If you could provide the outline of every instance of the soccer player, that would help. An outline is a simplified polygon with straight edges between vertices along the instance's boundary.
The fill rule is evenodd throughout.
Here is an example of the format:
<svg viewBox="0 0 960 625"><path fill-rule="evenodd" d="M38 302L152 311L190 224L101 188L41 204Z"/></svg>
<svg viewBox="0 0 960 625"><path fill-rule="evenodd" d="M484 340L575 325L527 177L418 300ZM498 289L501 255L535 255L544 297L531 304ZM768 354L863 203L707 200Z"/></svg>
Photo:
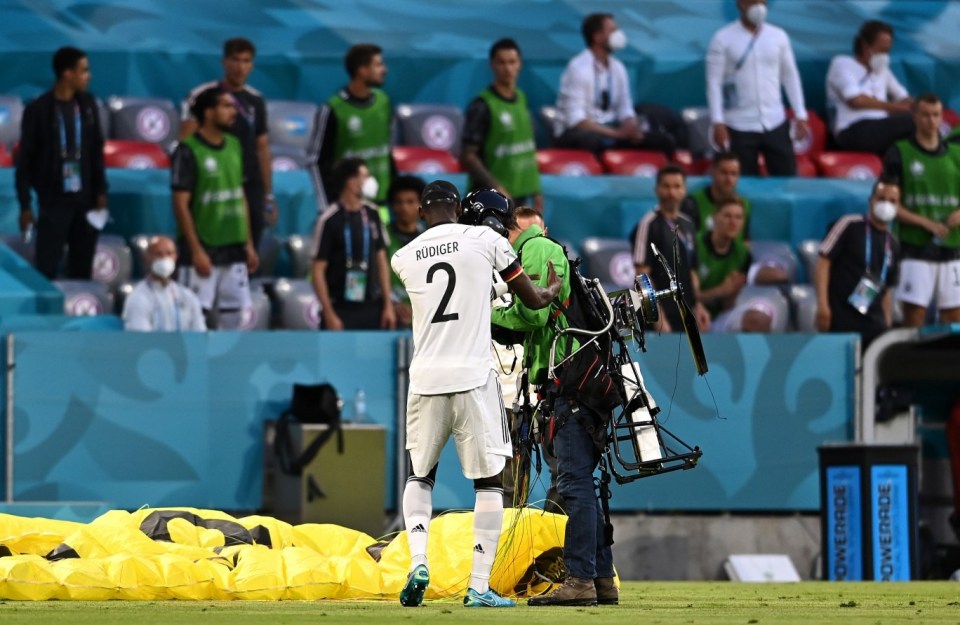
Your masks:
<svg viewBox="0 0 960 625"><path fill-rule="evenodd" d="M430 182L421 196L420 211L428 227L424 233L394 254L391 263L412 301L414 350L410 371L406 433L411 477L407 480L402 503L411 555L411 571L399 598L402 606L419 606L429 585L427 541L432 510L432 492L440 454L451 434L454 438L464 476L473 480L475 489L473 566L464 605L468 607L514 607L516 602L501 597L488 586L501 531L503 508L500 474L513 451L491 352L491 295L494 285L493 272L497 271L508 287L528 308L545 308L559 291L561 282L550 264L547 288L535 286L524 271L506 238L489 227L457 224L461 210L459 192L447 181Z"/></svg>

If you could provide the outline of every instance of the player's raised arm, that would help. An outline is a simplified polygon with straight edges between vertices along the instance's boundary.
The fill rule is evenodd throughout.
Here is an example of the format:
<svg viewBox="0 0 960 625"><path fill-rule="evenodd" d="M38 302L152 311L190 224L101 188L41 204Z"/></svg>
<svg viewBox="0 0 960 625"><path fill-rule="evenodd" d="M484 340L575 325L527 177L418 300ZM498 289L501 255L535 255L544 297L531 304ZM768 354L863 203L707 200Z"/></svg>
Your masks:
<svg viewBox="0 0 960 625"><path fill-rule="evenodd" d="M546 287L541 287L533 283L528 275L518 266L518 271L511 277L505 277L509 290L518 296L523 304L533 310L545 308L555 299L561 286L561 280L555 271L552 261L548 261L548 282Z"/></svg>

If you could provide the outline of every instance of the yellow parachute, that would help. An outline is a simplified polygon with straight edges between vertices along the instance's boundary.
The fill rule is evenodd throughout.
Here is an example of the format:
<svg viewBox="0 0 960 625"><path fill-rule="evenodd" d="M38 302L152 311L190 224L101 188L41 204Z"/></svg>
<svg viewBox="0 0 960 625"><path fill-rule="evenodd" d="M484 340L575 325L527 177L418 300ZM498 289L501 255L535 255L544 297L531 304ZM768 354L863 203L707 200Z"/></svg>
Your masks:
<svg viewBox="0 0 960 625"><path fill-rule="evenodd" d="M179 508L110 511L88 524L0 515L0 598L15 600L261 600L396 599L406 579L410 558L405 532L386 543L354 530L333 525L309 524L294 526L268 517L256 516L236 518L219 511ZM566 517L531 509L507 509L491 585L504 596L537 594L562 574L561 553ZM441 515L431 523L428 548L432 581L425 599L440 599L464 594L472 564L473 514L463 512Z"/></svg>

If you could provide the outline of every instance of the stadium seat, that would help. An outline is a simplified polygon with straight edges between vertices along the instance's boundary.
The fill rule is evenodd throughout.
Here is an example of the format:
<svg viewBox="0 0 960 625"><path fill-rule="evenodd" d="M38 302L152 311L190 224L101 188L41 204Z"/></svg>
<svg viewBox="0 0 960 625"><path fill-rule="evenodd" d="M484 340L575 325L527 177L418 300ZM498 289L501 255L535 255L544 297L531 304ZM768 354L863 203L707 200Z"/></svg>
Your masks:
<svg viewBox="0 0 960 625"><path fill-rule="evenodd" d="M284 240L271 229L269 229L263 232L257 252L259 260L259 266L258 273L262 276L274 276L281 251L284 245Z"/></svg>
<svg viewBox="0 0 960 625"><path fill-rule="evenodd" d="M760 300L767 304L774 314L771 332L781 333L786 331L790 317L790 306L787 299L779 288L774 286L748 285L743 287L736 300L736 306L746 305L755 300Z"/></svg>
<svg viewBox="0 0 960 625"><path fill-rule="evenodd" d="M291 274L293 278L301 279L306 277L311 269L313 261L311 254L309 237L298 235L291 235L287 239L285 244L290 261L291 269Z"/></svg>
<svg viewBox="0 0 960 625"><path fill-rule="evenodd" d="M960 124L960 115L955 110L945 107L944 106L942 120L940 128L940 134L944 137L949 134L952 129Z"/></svg>
<svg viewBox="0 0 960 625"><path fill-rule="evenodd" d="M796 156L797 172L797 176L802 177L818 177L818 171L816 166L810 158L811 157L798 155Z"/></svg>
<svg viewBox="0 0 960 625"><path fill-rule="evenodd" d="M104 152L105 167L112 168L141 169L162 169L169 168L170 162L168 155L160 145L141 141L113 139L105 141Z"/></svg>
<svg viewBox="0 0 960 625"><path fill-rule="evenodd" d="M708 171L711 164L711 160L707 158L695 158L689 150L675 150L674 157L675 162L683 168L688 175L694 176L705 175Z"/></svg>
<svg viewBox="0 0 960 625"><path fill-rule="evenodd" d="M113 290L123 283L131 280L133 271L133 262L131 250L122 236L111 234L100 234L97 241L97 245L93 263L93 271L92 276L94 280L103 284L109 289Z"/></svg>
<svg viewBox="0 0 960 625"><path fill-rule="evenodd" d="M19 141L22 116L24 108L23 102L19 96L10 94L2 94L0 97L0 145L10 148Z"/></svg>
<svg viewBox="0 0 960 625"><path fill-rule="evenodd" d="M608 291L626 288L633 286L635 277L635 267L633 262L631 246L625 239L595 238L591 237L583 240L581 245L584 261L586 265L584 275L591 278L599 279L604 289Z"/></svg>
<svg viewBox="0 0 960 625"><path fill-rule="evenodd" d="M544 174L577 176L592 175L601 175L603 170L600 164L590 151L584 150L551 148L538 150L536 155L539 171Z"/></svg>
<svg viewBox="0 0 960 625"><path fill-rule="evenodd" d="M753 262L750 271L751 277L760 268L764 266L774 266L782 269L787 273L789 283L796 282L798 263L798 258L787 242L771 240L753 240L750 244L750 250Z"/></svg>
<svg viewBox="0 0 960 625"><path fill-rule="evenodd" d="M298 148L289 146L275 145L271 145L271 167L273 171L294 171L306 169L311 162L307 154Z"/></svg>
<svg viewBox="0 0 960 625"><path fill-rule="evenodd" d="M853 152L825 152L814 157L814 161L821 174L826 177L862 180L871 180L877 178L882 171L882 160L873 153Z"/></svg>
<svg viewBox="0 0 960 625"><path fill-rule="evenodd" d="M179 115L172 101L158 98L120 97L114 96L107 99L110 112L111 128L110 138L151 143L156 144L169 151L176 141L179 130Z"/></svg>
<svg viewBox="0 0 960 625"><path fill-rule="evenodd" d="M300 279L289 280L281 278L275 282L273 290L279 328L294 330L315 330L319 327L321 309L312 285L309 281Z"/></svg>
<svg viewBox="0 0 960 625"><path fill-rule="evenodd" d="M3 143L0 143L0 167L13 167L14 161L13 157L7 149Z"/></svg>
<svg viewBox="0 0 960 625"><path fill-rule="evenodd" d="M280 147L289 148L303 154L307 153L309 143L315 127L318 106L310 102L285 100L266 100L266 106L268 125L268 135L271 148L275 150Z"/></svg>
<svg viewBox="0 0 960 625"><path fill-rule="evenodd" d="M396 118L398 134L397 145L426 147L458 153L460 148L460 137L464 121L463 114L460 108L451 105L429 104L399 104L396 108Z"/></svg>
<svg viewBox="0 0 960 625"><path fill-rule="evenodd" d="M271 308L270 300L264 290L262 283L257 280L252 280L250 284L251 300L251 306L246 307L242 310L241 323L241 329L250 331L253 330L270 330Z"/></svg>
<svg viewBox="0 0 960 625"><path fill-rule="evenodd" d="M566 250L566 255L569 261L573 261L581 257L581 255L577 247L570 240L560 239L556 241L563 246Z"/></svg>
<svg viewBox="0 0 960 625"><path fill-rule="evenodd" d="M550 146L553 145L562 132L562 121L558 109L554 106L546 105L539 108L539 117L548 137Z"/></svg>
<svg viewBox="0 0 960 625"><path fill-rule="evenodd" d="M795 122L793 111L789 108L787 112L790 123L790 132L794 148L794 153L798 156L814 157L823 152L826 148L828 133L826 125L824 121L817 113L812 110L808 109L808 123L810 131L809 135L803 140L796 139Z"/></svg>
<svg viewBox="0 0 960 625"><path fill-rule="evenodd" d="M134 282L126 282L119 285L113 292L115 300L114 305L114 313L120 316L122 316L124 304L126 300L132 292L136 285Z"/></svg>
<svg viewBox="0 0 960 625"><path fill-rule="evenodd" d="M705 158L710 159L716 151L710 136L711 123L708 107L689 107L681 110L681 116L687 125L689 140L689 148L692 155L697 159Z"/></svg>
<svg viewBox="0 0 960 625"><path fill-rule="evenodd" d="M114 297L103 283L95 281L67 280L53 282L55 286L60 289L64 297L64 314L71 316L89 316L107 314L114 312Z"/></svg>
<svg viewBox="0 0 960 625"><path fill-rule="evenodd" d="M8 247L22 258L32 265L34 264L35 254L35 236L29 243L25 242L23 237L20 233L4 234L0 235L0 242L4 243Z"/></svg>
<svg viewBox="0 0 960 625"><path fill-rule="evenodd" d="M101 132L105 140L111 138L111 113L110 109L107 105L101 98L97 97L96 101L98 109L98 115L101 128Z"/></svg>
<svg viewBox="0 0 960 625"><path fill-rule="evenodd" d="M141 234L143 235L136 235L130 238L130 246L135 257L136 271L136 275L140 277L145 276L148 272L146 257L146 251L150 240L154 235Z"/></svg>
<svg viewBox="0 0 960 625"><path fill-rule="evenodd" d="M812 283L816 266L819 256L819 252L820 240L808 239L800 242L798 246L798 252L800 260L803 264L806 274L806 282Z"/></svg>
<svg viewBox="0 0 960 625"><path fill-rule="evenodd" d="M805 284L803 285L792 285L788 291L790 302L792 307L794 324L797 331L802 332L817 332L816 323L816 313L817 303L815 289L812 285Z"/></svg>
<svg viewBox="0 0 960 625"><path fill-rule="evenodd" d="M634 150L624 149L622 150L607 150L601 154L601 161L606 171L611 174L644 177L650 178L655 177L659 168L668 163L668 158L660 151Z"/></svg>
<svg viewBox="0 0 960 625"><path fill-rule="evenodd" d="M459 162L449 151L445 150L414 146L396 146L391 150L398 172L419 175L431 175L460 172L461 168Z"/></svg>

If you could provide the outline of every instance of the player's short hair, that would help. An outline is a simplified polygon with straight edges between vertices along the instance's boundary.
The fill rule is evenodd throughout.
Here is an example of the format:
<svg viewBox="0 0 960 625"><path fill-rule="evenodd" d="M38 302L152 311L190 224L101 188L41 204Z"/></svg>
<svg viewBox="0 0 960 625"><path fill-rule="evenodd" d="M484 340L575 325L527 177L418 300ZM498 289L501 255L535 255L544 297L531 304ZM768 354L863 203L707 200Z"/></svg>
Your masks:
<svg viewBox="0 0 960 625"><path fill-rule="evenodd" d="M61 78L65 72L75 68L81 59L87 58L87 53L77 47L66 46L58 49L53 55L52 64L53 71L57 80Z"/></svg>
<svg viewBox="0 0 960 625"><path fill-rule="evenodd" d="M249 53L254 57L256 54L256 49L253 43L247 39L242 37L230 38L224 43L223 50L223 57L227 58L235 54L245 53Z"/></svg>
<svg viewBox="0 0 960 625"><path fill-rule="evenodd" d="M657 172L656 179L656 184L659 185L664 177L670 175L680 175L686 182L686 172L678 164L671 163L661 167Z"/></svg>
<svg viewBox="0 0 960 625"><path fill-rule="evenodd" d="M520 57L523 57L519 46L515 40L511 38L501 38L492 45L489 51L489 60L493 60L497 53L502 50L515 50Z"/></svg>
<svg viewBox="0 0 960 625"><path fill-rule="evenodd" d="M335 163L332 169L332 177L338 193L341 193L347 181L359 174L361 167L367 165L363 159L355 157L348 157L340 160Z"/></svg>
<svg viewBox="0 0 960 625"><path fill-rule="evenodd" d="M716 211L718 212L730 205L739 206L745 214L746 207L743 198L737 195L720 198L716 203Z"/></svg>
<svg viewBox="0 0 960 625"><path fill-rule="evenodd" d="M739 164L739 160L738 156L734 153L730 151L722 151L715 154L711 162L711 167L715 167L724 162L733 161Z"/></svg>
<svg viewBox="0 0 960 625"><path fill-rule="evenodd" d="M427 183L421 178L413 175L401 175L396 177L390 185L387 197L388 204L392 205L400 192L405 191L413 191L419 199L422 194Z"/></svg>
<svg viewBox="0 0 960 625"><path fill-rule="evenodd" d="M914 110L917 110L920 103L932 104L934 105L938 104L942 104L941 99L935 93L929 92L925 92L917 97L914 103Z"/></svg>
<svg viewBox="0 0 960 625"><path fill-rule="evenodd" d="M218 104L220 96L226 92L222 86L218 84L206 89L196 96L193 104L189 111L201 126L204 122L205 113L208 109L215 108Z"/></svg>
<svg viewBox="0 0 960 625"><path fill-rule="evenodd" d="M354 78L359 70L372 62L375 56L382 54L382 48L375 44L363 43L353 45L344 56L344 65L347 73L350 78Z"/></svg>
<svg viewBox="0 0 960 625"><path fill-rule="evenodd" d="M606 19L613 19L612 13L598 13L588 14L583 20L581 26L581 33L587 47L592 45L594 35L603 30L603 24Z"/></svg>
<svg viewBox="0 0 960 625"><path fill-rule="evenodd" d="M421 206L426 209L435 206L445 205L454 206L459 206L461 200L458 189L450 182L443 180L435 180L426 185L421 195Z"/></svg>

